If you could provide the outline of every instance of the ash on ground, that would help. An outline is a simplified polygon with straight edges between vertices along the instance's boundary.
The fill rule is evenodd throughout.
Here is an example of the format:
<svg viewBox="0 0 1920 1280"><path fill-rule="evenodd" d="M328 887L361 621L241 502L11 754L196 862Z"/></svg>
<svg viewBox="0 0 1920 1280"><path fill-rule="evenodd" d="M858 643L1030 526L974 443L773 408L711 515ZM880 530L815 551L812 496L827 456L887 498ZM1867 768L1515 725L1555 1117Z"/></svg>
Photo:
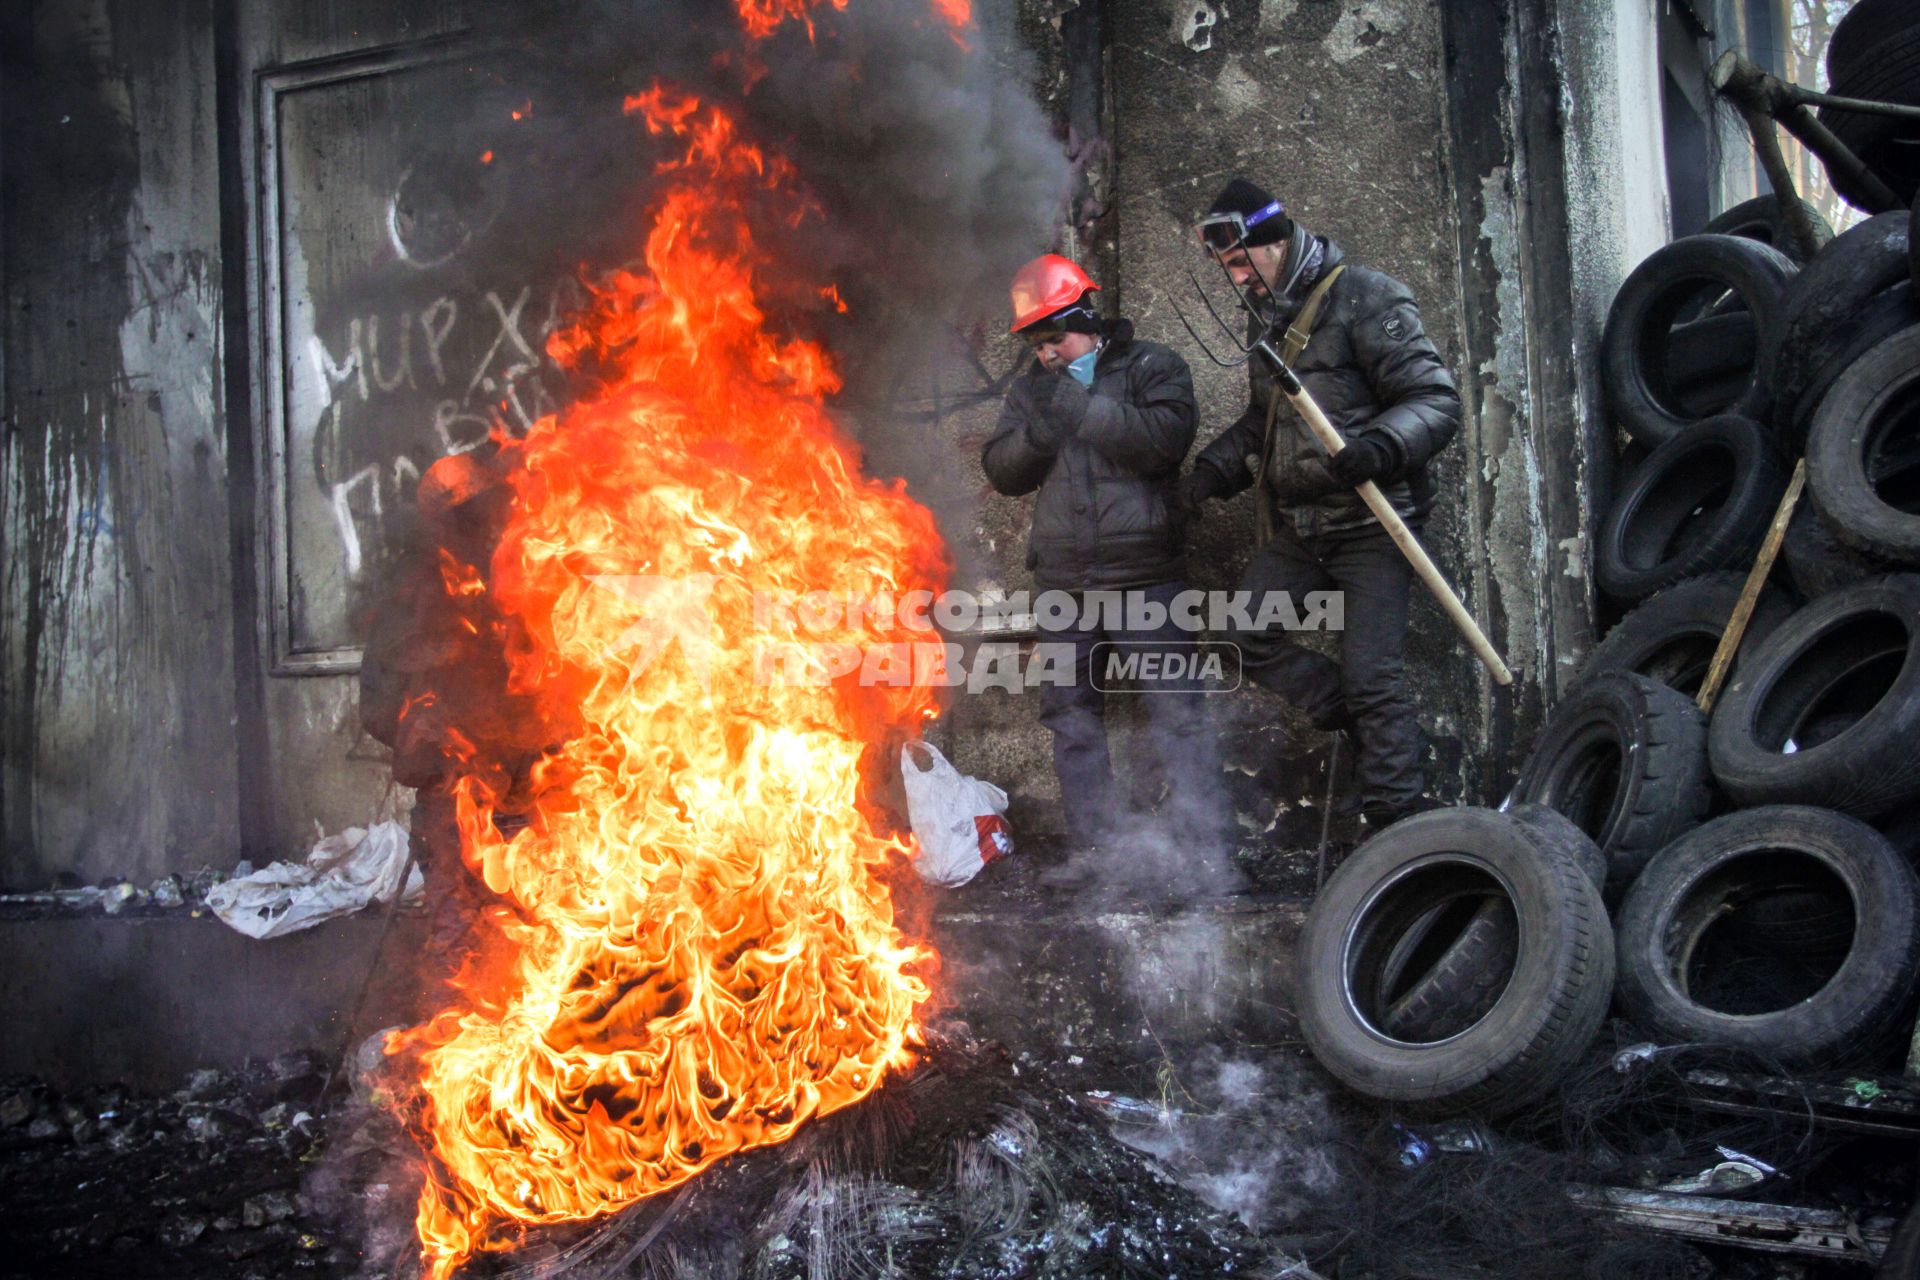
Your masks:
<svg viewBox="0 0 1920 1280"><path fill-rule="evenodd" d="M1675 1111L1659 1074L1620 1076L1604 1053L1562 1100L1500 1131L1392 1116L1341 1093L1295 1045L1155 1049L1131 1060L1083 1051L1016 1059L952 1023L936 1029L922 1065L863 1103L807 1126L792 1142L726 1160L684 1187L601 1222L529 1234L516 1251L473 1258L464 1277L664 1280L1080 1280L1157 1277L1670 1277L1674 1280L1814 1280L1857 1270L1631 1235L1575 1208L1563 1188L1606 1172L1663 1177L1729 1137L1796 1174L1787 1194L1804 1203L1808 1174L1835 1163L1903 1169L1778 1122L1694 1123ZM411 1219L424 1164L394 1115L392 1064L353 1063L323 1109L315 1103L327 1065L313 1055L291 1055L235 1075L200 1072L178 1092L155 1097L110 1088L63 1096L32 1082L0 1082L0 1277L417 1277ZM1844 1199L1882 1209L1911 1192L1899 1173L1843 1188Z"/></svg>

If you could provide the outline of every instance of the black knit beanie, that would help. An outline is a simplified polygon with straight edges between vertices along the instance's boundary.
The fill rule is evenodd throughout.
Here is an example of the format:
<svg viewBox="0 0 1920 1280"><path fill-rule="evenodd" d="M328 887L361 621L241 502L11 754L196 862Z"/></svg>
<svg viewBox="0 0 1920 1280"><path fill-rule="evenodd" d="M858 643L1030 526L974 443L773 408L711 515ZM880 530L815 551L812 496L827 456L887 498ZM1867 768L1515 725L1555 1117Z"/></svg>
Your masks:
<svg viewBox="0 0 1920 1280"><path fill-rule="evenodd" d="M1279 199L1258 186L1242 178L1233 178L1217 195L1208 210L1208 214L1237 213L1247 222L1245 242L1248 246L1260 246L1278 243L1292 237L1294 222Z"/></svg>
<svg viewBox="0 0 1920 1280"><path fill-rule="evenodd" d="M1032 326L1036 330L1059 330L1072 333L1099 334L1103 326L1101 318L1094 305L1091 290L1083 293L1075 302L1051 314Z"/></svg>

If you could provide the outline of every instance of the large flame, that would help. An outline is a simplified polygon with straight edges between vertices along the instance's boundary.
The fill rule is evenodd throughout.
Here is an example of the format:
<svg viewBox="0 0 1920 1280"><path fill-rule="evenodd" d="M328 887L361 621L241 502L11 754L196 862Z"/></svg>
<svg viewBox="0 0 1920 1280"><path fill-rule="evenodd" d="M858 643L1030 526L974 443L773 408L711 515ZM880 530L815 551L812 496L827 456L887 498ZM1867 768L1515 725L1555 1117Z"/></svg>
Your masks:
<svg viewBox="0 0 1920 1280"><path fill-rule="evenodd" d="M897 486L868 481L821 405L839 379L820 345L768 332L761 307L773 291L832 307L839 295L792 263L770 263L750 232L751 208L813 216L788 163L746 140L726 112L659 85L627 103L657 135L679 137L640 269L616 273L549 350L602 380L602 391L514 443L514 514L490 569L492 597L524 637L511 654L515 687L576 703L578 731L532 770L532 822L507 839L495 829L496 775L472 773L457 788L464 857L518 914L502 927L515 949L509 973L418 1031L434 1169L420 1201L417 1229L431 1275L446 1277L473 1251L511 1246L525 1225L593 1217L678 1184L725 1155L785 1139L810 1118L856 1102L911 1059L926 951L903 940L877 869L904 847L873 832L855 807L863 754L934 714L929 683L769 679L767 645L795 639L868 649L927 639L881 609L850 610L830 630L794 636L800 615L765 603L816 591L841 600L898 599L942 585L945 555L929 514ZM452 565L448 589L470 591L476 575Z"/></svg>

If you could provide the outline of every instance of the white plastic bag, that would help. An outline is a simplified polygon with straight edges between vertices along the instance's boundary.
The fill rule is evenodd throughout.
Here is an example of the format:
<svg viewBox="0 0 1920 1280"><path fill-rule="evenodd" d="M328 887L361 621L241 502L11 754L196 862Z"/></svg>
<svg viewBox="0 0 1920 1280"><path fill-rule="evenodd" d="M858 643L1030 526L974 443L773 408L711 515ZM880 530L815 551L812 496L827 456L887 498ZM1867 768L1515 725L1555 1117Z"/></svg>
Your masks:
<svg viewBox="0 0 1920 1280"><path fill-rule="evenodd" d="M986 863L1013 852L1012 831L1004 815L1009 798L998 786L961 774L930 744L917 740L902 746L900 763L907 800L910 825L920 848L913 864L924 881L941 886L957 886L971 880Z"/></svg>
<svg viewBox="0 0 1920 1280"><path fill-rule="evenodd" d="M207 893L206 904L222 921L251 938L270 938L292 933L393 897L408 866L408 832L400 824L387 820L367 830L355 827L317 841L304 864L278 862L251 874L216 885ZM417 866L407 878L403 896L414 899L424 891L424 881Z"/></svg>

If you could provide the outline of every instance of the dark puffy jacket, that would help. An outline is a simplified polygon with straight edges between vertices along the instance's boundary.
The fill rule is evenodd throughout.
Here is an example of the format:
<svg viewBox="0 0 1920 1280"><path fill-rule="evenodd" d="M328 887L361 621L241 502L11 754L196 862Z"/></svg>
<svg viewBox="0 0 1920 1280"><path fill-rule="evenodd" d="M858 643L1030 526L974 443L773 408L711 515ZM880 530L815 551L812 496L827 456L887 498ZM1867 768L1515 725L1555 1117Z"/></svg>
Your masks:
<svg viewBox="0 0 1920 1280"><path fill-rule="evenodd" d="M1195 438L1197 413L1190 371L1185 361L1168 346L1133 339L1130 320L1109 322L1090 391L1067 375L1046 373L1038 361L1010 389L996 432L984 447L982 465L995 490L1014 497L1038 490L1027 560L1038 589L1113 589L1151 585L1184 576L1182 539L1173 501L1179 469Z"/></svg>
<svg viewBox="0 0 1920 1280"><path fill-rule="evenodd" d="M1457 433L1463 408L1451 375L1424 330L1411 291L1397 279L1351 263L1332 287L1312 335L1293 366L1306 389L1346 439L1366 432L1390 446L1396 465L1376 482L1401 516L1414 520L1424 518L1433 503L1433 489L1424 467ZM1267 455L1267 489L1277 517L1289 519L1297 532L1307 536L1364 525L1374 519L1355 490L1341 483L1324 468L1325 453L1289 404L1282 402ZM1254 483L1248 460L1260 456L1273 384L1269 365L1257 355L1249 366L1252 394L1246 412L1203 450L1196 464L1218 471L1228 494ZM1311 288L1296 288L1276 312L1271 334L1276 347ZM1324 258L1317 279L1341 263L1340 249L1323 240ZM1305 242L1297 237L1293 252L1299 253Z"/></svg>

